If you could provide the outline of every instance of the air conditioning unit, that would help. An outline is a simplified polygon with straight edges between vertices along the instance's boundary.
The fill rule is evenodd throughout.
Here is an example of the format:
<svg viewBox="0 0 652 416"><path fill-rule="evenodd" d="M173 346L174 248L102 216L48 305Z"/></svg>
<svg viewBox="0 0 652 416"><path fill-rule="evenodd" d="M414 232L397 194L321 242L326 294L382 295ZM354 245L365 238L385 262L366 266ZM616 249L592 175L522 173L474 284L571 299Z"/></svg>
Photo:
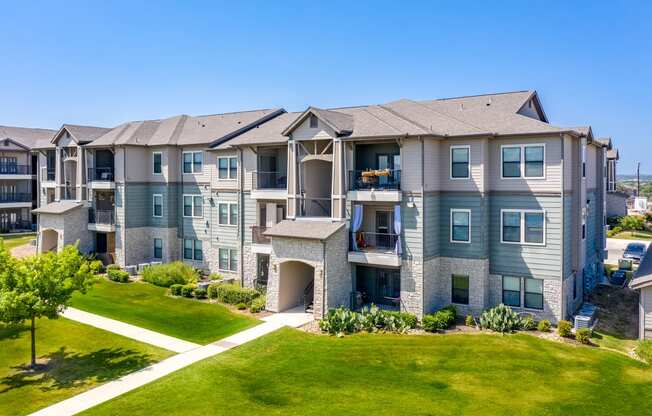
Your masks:
<svg viewBox="0 0 652 416"><path fill-rule="evenodd" d="M143 272L145 268L149 267L150 265L150 263L139 263L137 267L138 272Z"/></svg>
<svg viewBox="0 0 652 416"><path fill-rule="evenodd" d="M137 274L137 266L133 265L129 265L125 267L125 271L129 273L129 275L133 276Z"/></svg>
<svg viewBox="0 0 652 416"><path fill-rule="evenodd" d="M152 266L156 265L160 265L163 263L160 261L157 261L153 262L148 263Z"/></svg>

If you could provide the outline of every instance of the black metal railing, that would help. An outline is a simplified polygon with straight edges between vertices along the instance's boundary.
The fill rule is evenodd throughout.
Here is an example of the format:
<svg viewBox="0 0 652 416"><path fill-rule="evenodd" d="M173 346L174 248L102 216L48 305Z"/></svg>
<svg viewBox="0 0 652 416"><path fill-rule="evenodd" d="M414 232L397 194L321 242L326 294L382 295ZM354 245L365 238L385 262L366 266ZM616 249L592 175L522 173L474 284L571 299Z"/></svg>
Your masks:
<svg viewBox="0 0 652 416"><path fill-rule="evenodd" d="M349 170L349 190L353 191L358 190L400 190L401 180L401 170L387 169L368 170Z"/></svg>
<svg viewBox="0 0 652 416"><path fill-rule="evenodd" d="M331 217L331 198L315 198L299 197L299 216L306 217Z"/></svg>
<svg viewBox="0 0 652 416"><path fill-rule="evenodd" d="M7 233L17 231L30 231L34 229L33 224L28 220L18 220L11 222L4 222L0 221L0 233Z"/></svg>
<svg viewBox="0 0 652 416"><path fill-rule="evenodd" d="M397 234L387 233L379 233L373 232L359 231L351 234L351 239L349 243L350 247L350 251L382 251L393 252L396 246L397 241L399 237ZM357 248L353 245L354 238L356 242Z"/></svg>
<svg viewBox="0 0 652 416"><path fill-rule="evenodd" d="M271 238L267 236L264 235L264 233L267 229L267 227L261 226L253 226L251 227L252 233L252 242L256 244L271 244Z"/></svg>
<svg viewBox="0 0 652 416"><path fill-rule="evenodd" d="M31 174L31 169L29 165L25 165L8 163L0 164L0 174L17 174L24 175Z"/></svg>
<svg viewBox="0 0 652 416"><path fill-rule="evenodd" d="M268 172L256 171L258 172L253 172L252 179L253 180L252 189L287 189L287 173L284 171L272 172Z"/></svg>
<svg viewBox="0 0 652 416"><path fill-rule="evenodd" d="M115 219L114 210L102 210L91 208L89 208L89 223L94 224L111 225L115 225Z"/></svg>
<svg viewBox="0 0 652 416"><path fill-rule="evenodd" d="M114 167L97 167L93 168L88 168L88 182L97 181L108 181L110 182L114 180Z"/></svg>
<svg viewBox="0 0 652 416"><path fill-rule="evenodd" d="M17 192L10 192L8 193L0 193L0 203L25 202L32 202L31 193Z"/></svg>

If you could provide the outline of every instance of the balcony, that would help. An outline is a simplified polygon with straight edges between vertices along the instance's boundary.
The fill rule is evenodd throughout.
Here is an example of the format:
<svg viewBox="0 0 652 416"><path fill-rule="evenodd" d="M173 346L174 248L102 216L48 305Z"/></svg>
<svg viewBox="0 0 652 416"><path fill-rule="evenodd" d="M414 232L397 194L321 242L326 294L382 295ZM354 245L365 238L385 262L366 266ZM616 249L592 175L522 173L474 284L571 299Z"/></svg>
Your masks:
<svg viewBox="0 0 652 416"><path fill-rule="evenodd" d="M88 173L87 180L89 184L92 189L115 189L114 174L114 167L96 167L94 168L88 168Z"/></svg>
<svg viewBox="0 0 652 416"><path fill-rule="evenodd" d="M401 259L397 252L397 243L400 235L389 233L384 233L360 231L350 234L348 260L353 263L368 264L383 266L399 267Z"/></svg>
<svg viewBox="0 0 652 416"><path fill-rule="evenodd" d="M0 220L0 233L8 233L22 231L29 231L33 230L33 226L31 221L25 220L18 220L11 222L5 222Z"/></svg>
<svg viewBox="0 0 652 416"><path fill-rule="evenodd" d="M299 207L298 212L298 217L308 217L321 218L319 217L330 218L331 216L331 198L319 198L299 197L298 200Z"/></svg>
<svg viewBox="0 0 652 416"><path fill-rule="evenodd" d="M88 221L88 227L89 231L111 232L115 231L115 213L113 209L108 210L102 209L89 208L88 212L89 216Z"/></svg>
<svg viewBox="0 0 652 416"><path fill-rule="evenodd" d="M271 238L263 234L267 229L267 227L261 226L251 226L252 236L252 252L262 254L271 254Z"/></svg>
<svg viewBox="0 0 652 416"><path fill-rule="evenodd" d="M349 185L349 193L347 197L352 200L363 201L396 202L401 201L401 170L393 169L368 169L364 170L351 170L348 175Z"/></svg>
<svg viewBox="0 0 652 416"><path fill-rule="evenodd" d="M32 198L31 193L19 192L12 192L10 193L0 193L0 207L5 208L31 207L32 202Z"/></svg>
<svg viewBox="0 0 652 416"><path fill-rule="evenodd" d="M272 172L258 171L254 171L252 174L252 178L251 195L253 199L283 199L287 198L287 175L286 171L276 171Z"/></svg>
<svg viewBox="0 0 652 416"><path fill-rule="evenodd" d="M51 182L53 187L56 179L56 174L54 169L48 169L47 167L43 167L41 168L40 179L41 183L45 186L47 186L51 184L46 184Z"/></svg>
<svg viewBox="0 0 652 416"><path fill-rule="evenodd" d="M28 165L23 165L10 163L8 164L0 164L0 179L31 179L31 167Z"/></svg>

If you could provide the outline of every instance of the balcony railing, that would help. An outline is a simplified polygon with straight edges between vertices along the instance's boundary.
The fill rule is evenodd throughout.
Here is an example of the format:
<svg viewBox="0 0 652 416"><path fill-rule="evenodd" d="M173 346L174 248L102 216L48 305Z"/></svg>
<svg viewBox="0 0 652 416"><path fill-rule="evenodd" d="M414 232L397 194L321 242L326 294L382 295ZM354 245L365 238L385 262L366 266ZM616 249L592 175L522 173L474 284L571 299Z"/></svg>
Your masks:
<svg viewBox="0 0 652 416"><path fill-rule="evenodd" d="M351 234L350 247L350 251L375 252L394 252L399 236L397 234L387 233L379 233L373 232L359 231ZM357 247L353 245L354 238L355 239Z"/></svg>
<svg viewBox="0 0 652 416"><path fill-rule="evenodd" d="M299 216L306 217L331 217L331 198L315 198L299 197Z"/></svg>
<svg viewBox="0 0 652 416"><path fill-rule="evenodd" d="M41 180L42 182L51 181L55 181L55 170L48 170L47 167L42 167L41 170Z"/></svg>
<svg viewBox="0 0 652 416"><path fill-rule="evenodd" d="M261 226L253 226L251 227L252 233L252 242L256 244L271 244L271 238L263 234L267 229L267 227Z"/></svg>
<svg viewBox="0 0 652 416"><path fill-rule="evenodd" d="M103 181L110 182L114 181L114 167L96 167L94 168L88 168L88 178L87 176L89 182L96 181Z"/></svg>
<svg viewBox="0 0 652 416"><path fill-rule="evenodd" d="M401 178L401 170L385 169L380 169L376 170L349 170L349 190L353 191L358 190L400 190Z"/></svg>
<svg viewBox="0 0 652 416"><path fill-rule="evenodd" d="M88 212L89 212L89 223L93 224L110 225L115 225L115 216L113 210L97 210L91 207Z"/></svg>
<svg viewBox="0 0 652 416"><path fill-rule="evenodd" d="M0 164L0 176L5 174L10 175L10 174L17 175L15 174L22 175L27 175L31 174L31 169L29 165L25 165L15 164L10 163L8 164Z"/></svg>
<svg viewBox="0 0 652 416"><path fill-rule="evenodd" d="M252 173L252 189L256 190L271 189L287 189L287 174L285 171L273 172L266 172L256 171Z"/></svg>
<svg viewBox="0 0 652 416"><path fill-rule="evenodd" d="M15 192L17 193L0 193L0 203L26 202L32 202L31 193Z"/></svg>
<svg viewBox="0 0 652 416"><path fill-rule="evenodd" d="M0 233L6 233L14 231L25 230L32 230L33 228L31 221L25 220L17 220L13 222L4 222L0 221Z"/></svg>

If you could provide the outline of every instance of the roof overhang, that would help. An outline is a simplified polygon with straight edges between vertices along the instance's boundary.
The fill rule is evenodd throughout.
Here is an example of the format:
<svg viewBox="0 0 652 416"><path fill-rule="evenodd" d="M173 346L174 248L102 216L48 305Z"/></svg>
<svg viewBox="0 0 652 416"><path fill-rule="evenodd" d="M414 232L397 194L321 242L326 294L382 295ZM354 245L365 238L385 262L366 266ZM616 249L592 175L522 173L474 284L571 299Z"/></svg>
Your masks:
<svg viewBox="0 0 652 416"><path fill-rule="evenodd" d="M30 148L20 143L15 140L10 138L11 137L8 137L0 139L3 143L3 145L7 142L9 142L20 148L25 150L26 151L30 151Z"/></svg>
<svg viewBox="0 0 652 416"><path fill-rule="evenodd" d="M249 124L212 141L208 146L210 148L214 148L254 128L286 112L285 108L279 108L262 117Z"/></svg>

